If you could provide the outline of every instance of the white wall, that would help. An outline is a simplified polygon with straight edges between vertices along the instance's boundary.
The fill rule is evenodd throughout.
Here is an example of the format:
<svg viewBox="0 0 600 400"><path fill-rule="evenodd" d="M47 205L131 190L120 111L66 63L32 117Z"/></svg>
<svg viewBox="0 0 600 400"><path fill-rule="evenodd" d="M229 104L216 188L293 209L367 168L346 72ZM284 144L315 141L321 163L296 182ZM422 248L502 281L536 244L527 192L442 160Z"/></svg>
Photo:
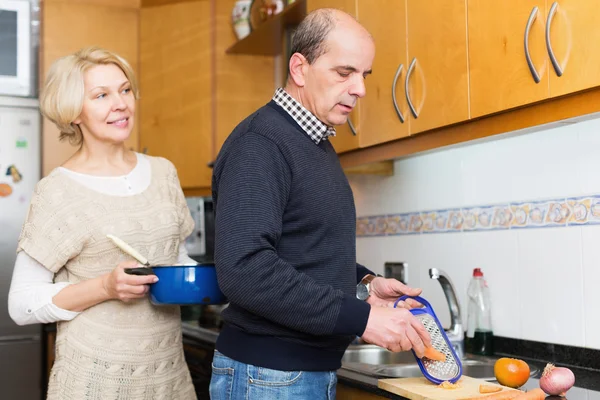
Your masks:
<svg viewBox="0 0 600 400"><path fill-rule="evenodd" d="M496 140L453 148L396 161L394 177L350 176L355 197L360 226L357 241L357 260L382 275L385 261L406 261L408 265L408 284L425 289L422 295L430 301L445 327L449 322L448 308L439 283L428 278L428 269L434 267L446 270L457 288L464 322L466 322L466 289L474 267L482 268L492 292L494 334L502 336L600 349L600 224L600 218L589 217L584 224L570 222L544 223L539 228L528 218L525 229L512 226L495 230L466 231L435 233L398 233L370 236L364 230L366 217L381 216L385 219L395 214L466 208L478 206L510 205L552 200L568 205L568 199L579 196L600 195L600 117L569 124L563 123L529 132L503 136ZM592 198L587 200L588 212L594 207Z"/></svg>

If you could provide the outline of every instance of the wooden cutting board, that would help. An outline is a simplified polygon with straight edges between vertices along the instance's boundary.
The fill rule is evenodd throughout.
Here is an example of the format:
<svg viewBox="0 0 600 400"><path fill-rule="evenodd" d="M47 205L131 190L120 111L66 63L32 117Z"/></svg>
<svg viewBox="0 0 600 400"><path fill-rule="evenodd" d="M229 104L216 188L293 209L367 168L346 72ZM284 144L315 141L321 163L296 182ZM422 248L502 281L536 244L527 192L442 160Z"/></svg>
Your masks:
<svg viewBox="0 0 600 400"><path fill-rule="evenodd" d="M412 400L456 400L467 399L475 397L483 398L491 394L481 394L479 391L479 385L490 385L502 387L503 391L516 390L482 380L473 378L463 375L460 381L461 387L456 389L444 389L430 382L425 377L411 378L382 379L378 381L378 387L382 389Z"/></svg>

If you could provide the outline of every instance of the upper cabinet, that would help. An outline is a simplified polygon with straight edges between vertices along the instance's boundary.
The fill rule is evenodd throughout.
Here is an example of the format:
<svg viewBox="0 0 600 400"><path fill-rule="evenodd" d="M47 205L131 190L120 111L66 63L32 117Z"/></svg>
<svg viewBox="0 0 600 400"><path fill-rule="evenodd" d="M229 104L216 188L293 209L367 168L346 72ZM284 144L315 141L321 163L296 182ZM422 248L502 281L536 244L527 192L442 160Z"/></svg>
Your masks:
<svg viewBox="0 0 600 400"><path fill-rule="evenodd" d="M544 0L506 0L502 1L468 0L468 11L469 57L471 96L471 116L477 117L545 99L549 94L549 64L544 40L546 7Z"/></svg>
<svg viewBox="0 0 600 400"><path fill-rule="evenodd" d="M210 32L211 28L210 1L192 1L160 6L141 8L141 21L140 60L142 65L140 79L140 104L141 126L140 148L149 155L165 157L173 162L177 169L182 187L210 187L212 170L207 165L213 158L214 142L212 133L211 74L211 51Z"/></svg>
<svg viewBox="0 0 600 400"><path fill-rule="evenodd" d="M552 65L550 75L550 96L555 97L598 86L600 85L600 53L597 48L600 41L600 21L597 0L564 0L554 1L548 0L547 6L548 10L546 21L546 47Z"/></svg>
<svg viewBox="0 0 600 400"><path fill-rule="evenodd" d="M361 148L408 136L410 120L405 87L405 80L408 69L407 58L406 13L406 0L372 0L358 2L358 18L363 26L371 33L375 41L376 53L373 65L373 74L367 77L365 82L367 95L361 100L359 125L361 129L360 142Z"/></svg>
<svg viewBox="0 0 600 400"><path fill-rule="evenodd" d="M215 46L213 80L215 87L213 103L213 109L215 121L215 158L223 143L237 124L271 99L275 91L274 72L274 58L265 56L237 54L226 54L226 50L230 48L237 41L231 23L231 12L237 0L219 0L214 2Z"/></svg>
<svg viewBox="0 0 600 400"><path fill-rule="evenodd" d="M464 0L438 0L434 2L419 0L407 0L408 44L408 69L406 78L407 94L411 117L410 128L411 134L417 133L467 120L469 116L468 65L467 57L466 6Z"/></svg>
<svg viewBox="0 0 600 400"><path fill-rule="evenodd" d="M177 168L182 187L188 189L211 188L212 169L208 166L215 158L223 142L239 122L269 101L274 91L273 69L274 63L272 57L244 55L230 55L225 52L236 40L230 21L235 0L220 0L212 6L209 0L173 2L158 0L141 9L141 39L140 43L141 75L141 125L140 148L150 155L165 157L173 162Z"/></svg>
<svg viewBox="0 0 600 400"><path fill-rule="evenodd" d="M597 44L600 40L600 28L595 0L564 0L560 1L530 0L508 0L502 1L468 0L469 56L472 118L482 116L591 88L600 85L600 54L597 50Z"/></svg>
<svg viewBox="0 0 600 400"><path fill-rule="evenodd" d="M360 146L359 138L362 133L362 126L358 123L358 118L361 112L362 100L359 101L350 115L347 124L336 127L336 136L329 139L338 153L358 149ZM357 0L306 0L306 11L310 12L316 9L323 8L336 8L344 11L353 16L357 16Z"/></svg>

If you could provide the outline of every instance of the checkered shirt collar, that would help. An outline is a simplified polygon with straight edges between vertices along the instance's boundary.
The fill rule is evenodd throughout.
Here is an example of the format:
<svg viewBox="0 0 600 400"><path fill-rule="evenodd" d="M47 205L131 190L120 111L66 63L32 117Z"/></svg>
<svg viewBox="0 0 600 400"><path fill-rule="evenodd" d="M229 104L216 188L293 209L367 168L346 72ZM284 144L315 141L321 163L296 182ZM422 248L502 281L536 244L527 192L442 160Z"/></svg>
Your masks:
<svg viewBox="0 0 600 400"><path fill-rule="evenodd" d="M299 125L316 144L319 144L321 140L326 140L330 136L335 136L336 133L335 128L328 126L322 122L282 88L278 88L273 97L273 101L285 110Z"/></svg>

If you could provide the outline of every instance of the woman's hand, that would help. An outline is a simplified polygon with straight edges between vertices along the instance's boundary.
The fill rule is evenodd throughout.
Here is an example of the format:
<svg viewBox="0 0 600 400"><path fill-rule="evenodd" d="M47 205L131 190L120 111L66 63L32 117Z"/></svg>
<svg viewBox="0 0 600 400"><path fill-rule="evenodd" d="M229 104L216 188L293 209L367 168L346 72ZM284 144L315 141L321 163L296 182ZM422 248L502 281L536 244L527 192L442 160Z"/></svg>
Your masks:
<svg viewBox="0 0 600 400"><path fill-rule="evenodd" d="M155 275L147 275L145 276L131 275L124 272L124 268L144 267L134 261L127 261L119 264L111 273L107 274L102 277L102 285L106 294L109 299L116 299L127 302L133 299L143 298L149 290L149 284L157 282L159 278Z"/></svg>

